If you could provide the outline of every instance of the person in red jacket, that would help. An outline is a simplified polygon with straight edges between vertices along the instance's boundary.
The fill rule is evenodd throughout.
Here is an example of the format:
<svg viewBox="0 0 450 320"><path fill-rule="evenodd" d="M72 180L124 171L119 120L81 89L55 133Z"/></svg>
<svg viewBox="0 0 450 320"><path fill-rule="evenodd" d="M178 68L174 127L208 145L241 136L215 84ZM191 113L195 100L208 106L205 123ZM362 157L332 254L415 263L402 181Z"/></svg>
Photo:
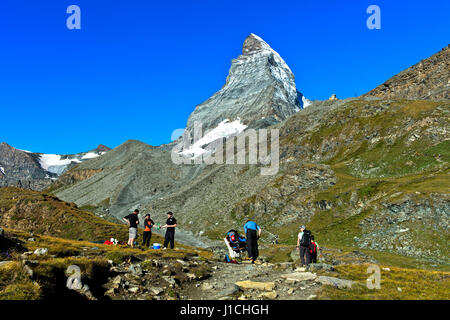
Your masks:
<svg viewBox="0 0 450 320"><path fill-rule="evenodd" d="M314 239L314 237L312 234L311 238L310 255L312 264L313 263L317 263L317 255L319 250L321 250L321 249L318 244Z"/></svg>

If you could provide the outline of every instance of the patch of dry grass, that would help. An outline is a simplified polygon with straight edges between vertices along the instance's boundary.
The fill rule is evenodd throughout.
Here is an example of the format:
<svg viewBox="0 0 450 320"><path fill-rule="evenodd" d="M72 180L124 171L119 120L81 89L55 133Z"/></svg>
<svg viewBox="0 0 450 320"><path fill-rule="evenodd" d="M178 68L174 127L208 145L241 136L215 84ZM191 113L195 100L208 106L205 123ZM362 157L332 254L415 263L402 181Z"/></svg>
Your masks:
<svg viewBox="0 0 450 320"><path fill-rule="evenodd" d="M356 285L351 289L339 289L329 286L322 287L318 296L321 299L356 300L450 300L450 272L444 272L401 268L389 266L390 271L382 270L388 266L380 265L381 274L380 289L368 289L367 284L367 280L371 274L366 273L370 264L343 264L335 268L338 273L339 278L356 281Z"/></svg>

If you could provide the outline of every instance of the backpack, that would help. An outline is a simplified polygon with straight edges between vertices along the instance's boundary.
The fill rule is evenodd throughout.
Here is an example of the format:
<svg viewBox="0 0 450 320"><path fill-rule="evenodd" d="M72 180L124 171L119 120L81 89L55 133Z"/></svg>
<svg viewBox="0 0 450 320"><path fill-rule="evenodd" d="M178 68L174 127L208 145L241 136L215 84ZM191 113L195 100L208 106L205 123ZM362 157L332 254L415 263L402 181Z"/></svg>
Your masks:
<svg viewBox="0 0 450 320"><path fill-rule="evenodd" d="M311 233L310 231L305 229L303 233L303 234L300 245L304 247L309 247L311 243Z"/></svg>
<svg viewBox="0 0 450 320"><path fill-rule="evenodd" d="M310 251L311 254L313 254L317 253L317 244L315 242L311 242Z"/></svg>

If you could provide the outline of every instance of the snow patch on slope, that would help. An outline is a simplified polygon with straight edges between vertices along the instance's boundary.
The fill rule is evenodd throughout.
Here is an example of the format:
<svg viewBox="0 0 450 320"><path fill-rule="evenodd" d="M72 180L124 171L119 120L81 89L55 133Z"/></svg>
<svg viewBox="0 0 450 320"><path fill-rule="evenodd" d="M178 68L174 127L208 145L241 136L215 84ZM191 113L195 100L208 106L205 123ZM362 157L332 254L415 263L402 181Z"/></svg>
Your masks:
<svg viewBox="0 0 450 320"><path fill-rule="evenodd" d="M51 154L41 154L39 160L41 167L45 170L59 175L64 171L67 166L73 162L77 163L81 163L81 161L77 159L61 159L61 155Z"/></svg>
<svg viewBox="0 0 450 320"><path fill-rule="evenodd" d="M312 101L308 99L304 98L306 97L304 95L302 98L302 108L305 108L311 105L312 103Z"/></svg>
<svg viewBox="0 0 450 320"><path fill-rule="evenodd" d="M81 158L83 160L96 158L100 156L99 154L92 152L90 152L86 154Z"/></svg>
<svg viewBox="0 0 450 320"><path fill-rule="evenodd" d="M200 139L193 144L187 149L181 152L182 155L191 157L195 158L207 152L203 147L218 139L225 138L238 134L245 130L247 126L241 123L240 119L231 122L228 118L219 123L217 127L211 130L207 131L205 135Z"/></svg>

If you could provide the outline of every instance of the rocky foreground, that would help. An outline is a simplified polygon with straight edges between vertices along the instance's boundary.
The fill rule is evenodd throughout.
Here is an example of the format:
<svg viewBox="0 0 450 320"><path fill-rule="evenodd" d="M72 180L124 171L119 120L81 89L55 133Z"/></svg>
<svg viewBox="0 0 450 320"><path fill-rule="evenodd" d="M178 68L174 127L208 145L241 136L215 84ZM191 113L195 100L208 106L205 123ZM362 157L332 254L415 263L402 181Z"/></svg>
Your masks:
<svg viewBox="0 0 450 320"><path fill-rule="evenodd" d="M3 254L0 261L0 299L39 299L50 300L59 299L102 300L252 300L266 299L275 300L346 299L448 299L450 273L408 269L382 265L369 255L356 251L344 251L340 249L324 249L321 262L305 268L300 267L297 258L297 252L291 247L282 246L261 248L264 254L258 262L253 265L244 260L239 265L222 262L223 249L206 250L182 246L173 250L155 250L110 246L82 241L66 240L9 230L0 237ZM367 289L367 267L379 264L382 278L380 290ZM286 259L277 257L272 252L287 252Z"/></svg>

